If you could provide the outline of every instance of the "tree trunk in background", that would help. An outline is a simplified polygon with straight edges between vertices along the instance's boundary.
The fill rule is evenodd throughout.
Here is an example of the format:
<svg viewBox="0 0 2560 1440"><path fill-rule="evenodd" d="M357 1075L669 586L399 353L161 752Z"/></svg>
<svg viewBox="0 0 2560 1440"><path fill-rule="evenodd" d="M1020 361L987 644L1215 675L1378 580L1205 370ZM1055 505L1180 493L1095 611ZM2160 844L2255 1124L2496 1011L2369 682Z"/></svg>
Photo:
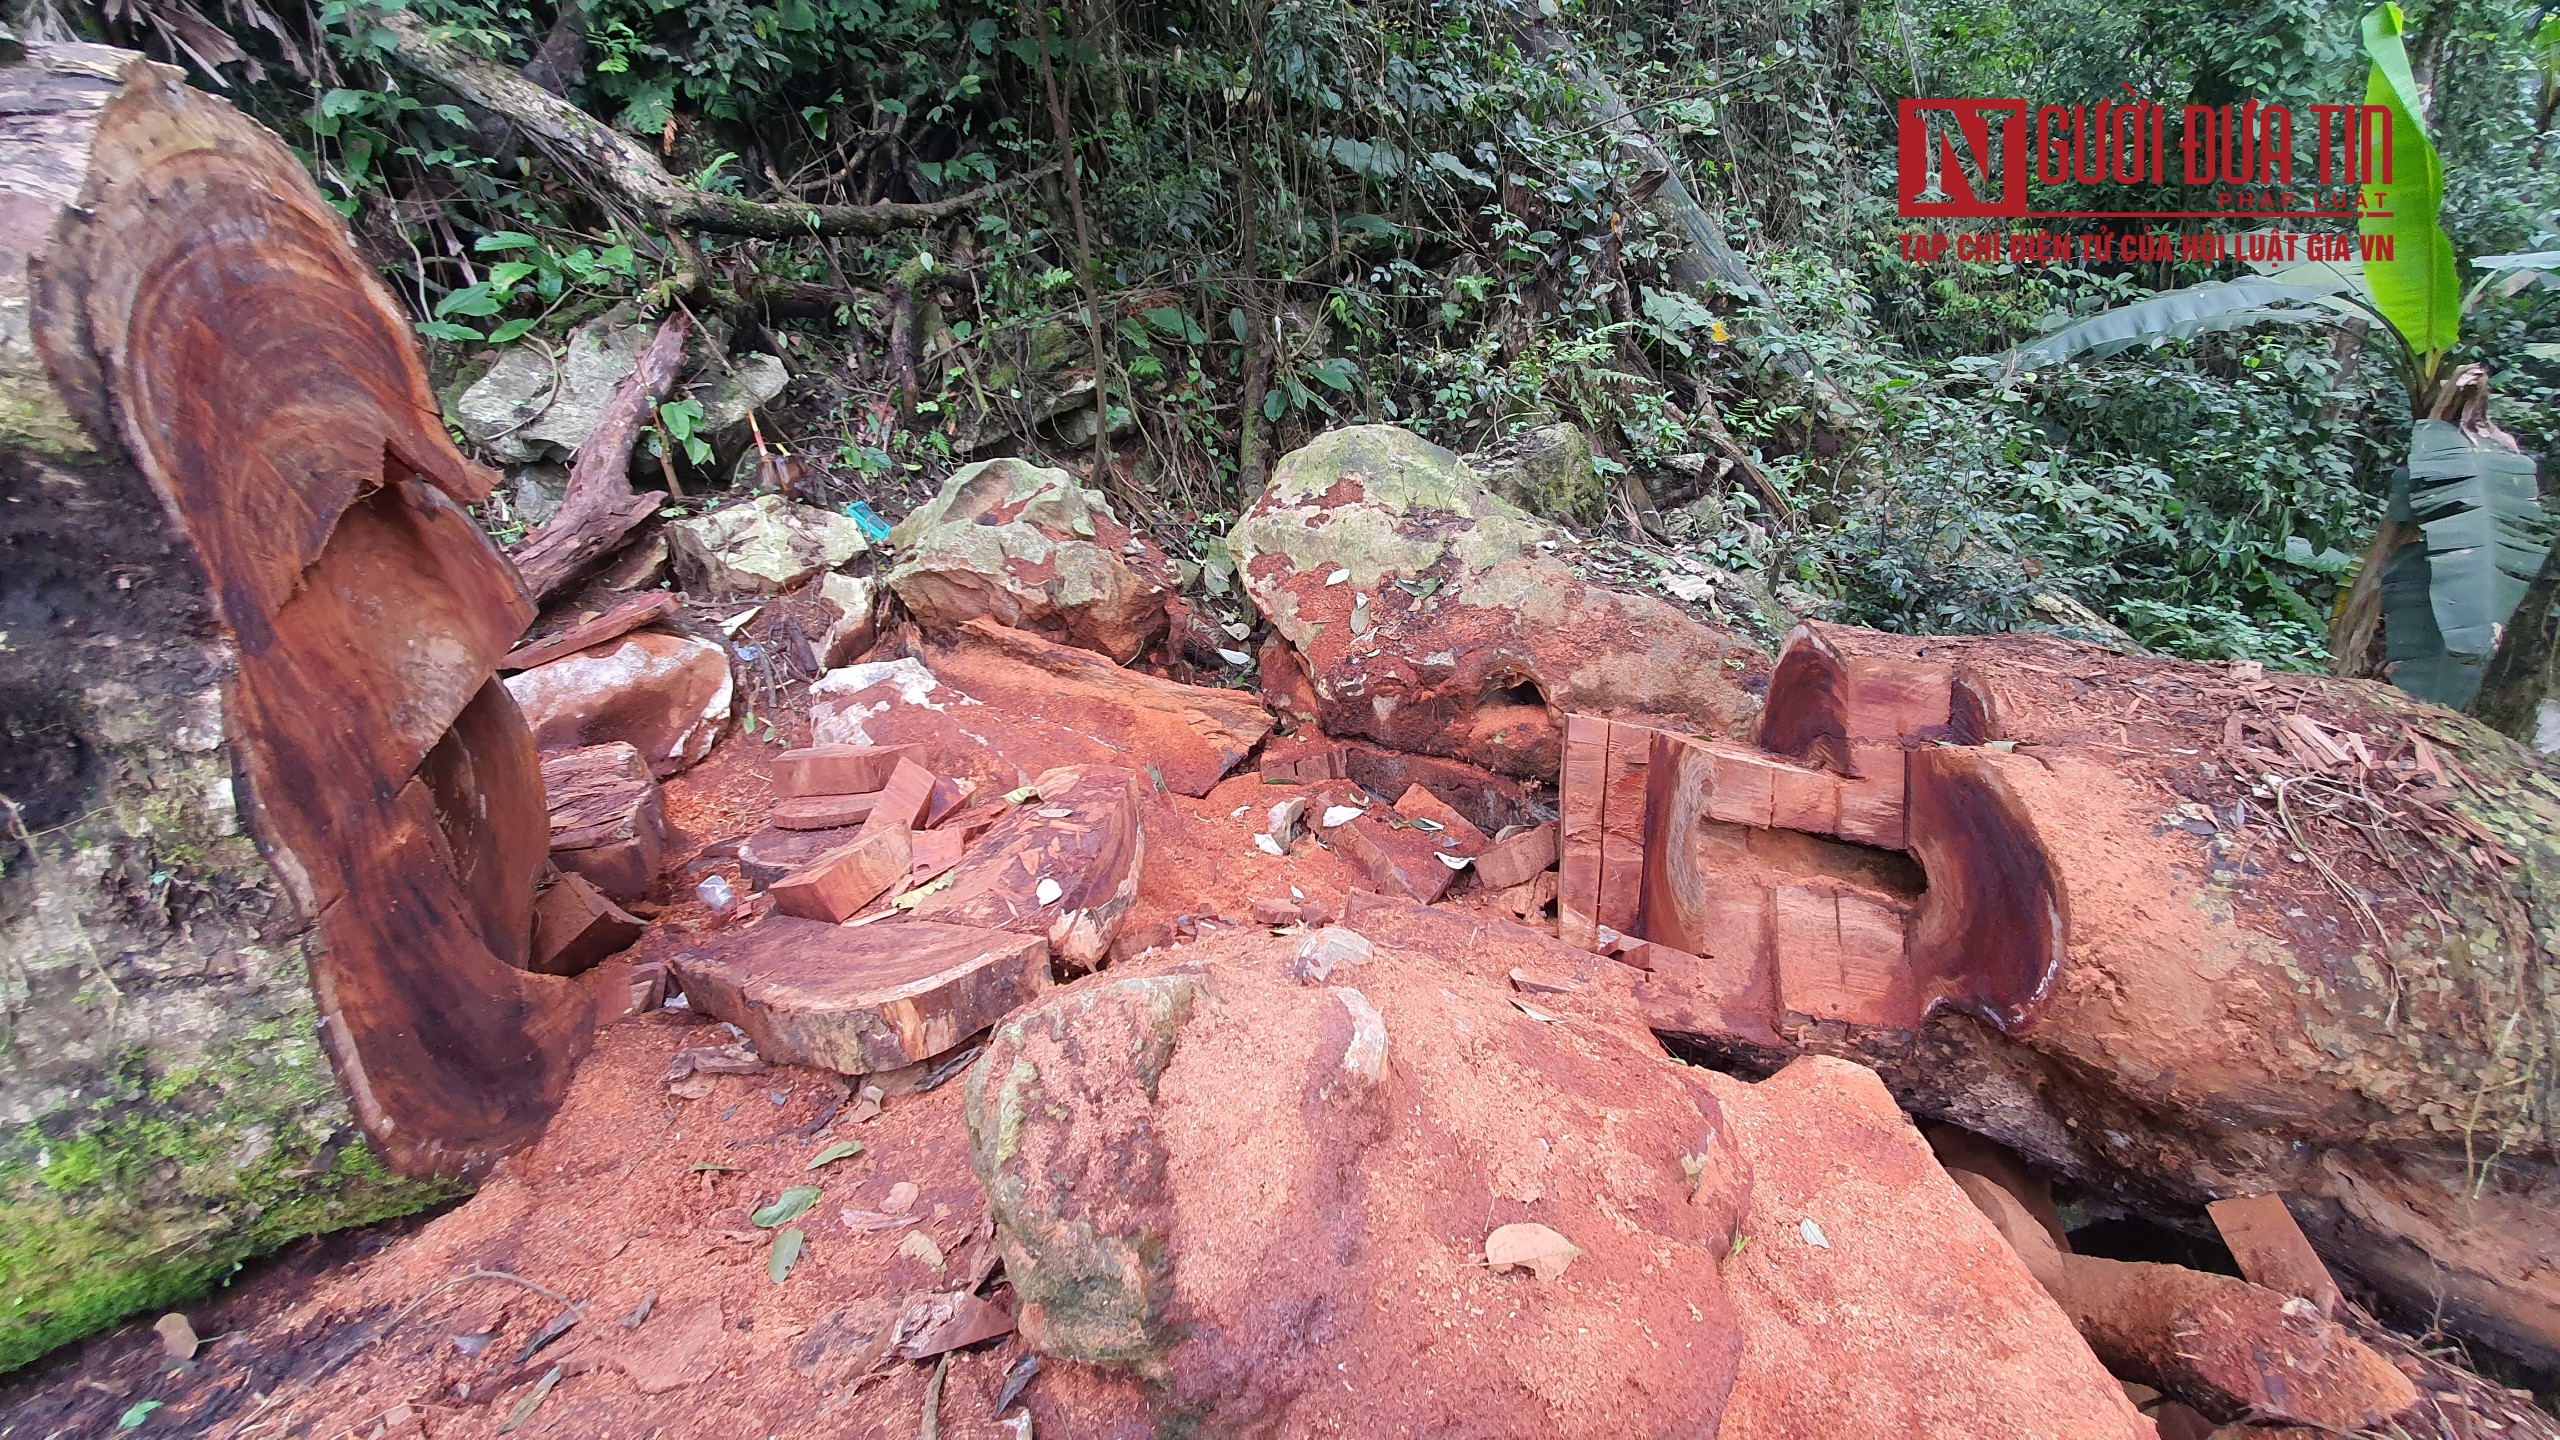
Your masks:
<svg viewBox="0 0 2560 1440"><path fill-rule="evenodd" d="M2560 751L2560 543L2555 543L2513 615L2484 675L2481 691L2472 708L2476 716L2490 727L2547 753Z"/></svg>
<svg viewBox="0 0 2560 1440"><path fill-rule="evenodd" d="M132 1311L196 1292L240 1260L300 1235L414 1210L539 1133L590 1030L590 987L522 972L549 830L531 736L492 670L533 614L511 570L463 511L494 479L452 450L406 323L290 152L255 123L127 51L61 44L0 65L0 623L0 1159L0 1372Z"/></svg>

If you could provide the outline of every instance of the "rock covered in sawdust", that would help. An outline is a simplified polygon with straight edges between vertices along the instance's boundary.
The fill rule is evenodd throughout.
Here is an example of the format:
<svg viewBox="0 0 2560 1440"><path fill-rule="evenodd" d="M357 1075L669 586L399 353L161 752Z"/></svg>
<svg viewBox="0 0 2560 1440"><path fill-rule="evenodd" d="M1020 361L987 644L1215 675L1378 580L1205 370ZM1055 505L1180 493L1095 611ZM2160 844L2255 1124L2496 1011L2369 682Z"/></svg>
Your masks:
<svg viewBox="0 0 2560 1440"><path fill-rule="evenodd" d="M1145 777L1150 794L1159 787L1186 795L1205 795L1268 731L1270 716L1246 693L1183 685L1112 665L1094 653L975 619L963 625L950 645L932 647L926 656L859 663L828 673L810 688L813 743L885 746L914 743L937 775L980 781L983 794L1008 792L1050 768L1092 764L1123 766Z"/></svg>
<svg viewBox="0 0 2560 1440"><path fill-rule="evenodd" d="M1808 1056L1756 1085L1710 1071L1703 1081L1722 1102L1754 1180L1738 1226L1739 1246L1723 1269L1742 1321L1743 1357L1723 1423L1729 1435L1859 1437L2019 1435L2148 1438L2149 1428L2026 1266L1951 1179L1874 1073L1848 1061Z"/></svg>
<svg viewBox="0 0 2560 1440"><path fill-rule="evenodd" d="M850 518L770 494L672 523L666 528L678 582L692 595L716 598L771 595L787 592L869 550L869 544L859 524Z"/></svg>
<svg viewBox="0 0 2560 1440"><path fill-rule="evenodd" d="M733 691L728 653L720 644L690 636L642 630L506 678L504 682L544 752L621 740L639 750L655 775L663 778L705 757L729 719Z"/></svg>
<svg viewBox="0 0 2560 1440"><path fill-rule="evenodd" d="M1552 776L1559 760L1561 716L1567 711L1653 718L1681 731L1729 735L1745 726L1755 705L1739 683L1766 664L1754 646L1650 598L1587 585L1544 549L1563 537L1493 493L1458 456L1393 426L1361 426L1330 432L1279 462L1269 485L1227 539L1248 596L1302 657L1326 733L1369 738L1393 748L1458 757L1511 776Z"/></svg>
<svg viewBox="0 0 2560 1440"><path fill-rule="evenodd" d="M1826 1176L1841 1168L1816 1137L1749 1158L1736 1143L1737 1112L1766 1109L1754 1089L1670 1061L1643 1026L1623 977L1522 1010L1501 976L1517 966L1569 967L1573 953L1520 927L1397 902L1372 902L1356 917L1376 955L1318 986L1290 977L1297 940L1250 933L1223 936L1084 981L999 1026L968 1082L969 1131L1027 1340L1051 1359L1070 1432L1134 1433L1122 1418L1142 1411L1154 1433L1617 1435L1716 1434L1754 1325L1803 1329L1786 1364L1835 1335L1923 1334L1985 1382L1966 1389L1968 1429L1900 1430L1844 1423L1839 1435L2027 1433L2025 1416L2067 1417L2042 1434L2138 1436L2142 1423L1989 1226L1947 1185L1945 1227L1906 1236L1889 1211L1855 1241L1902 1273L1822 1296L1824 1315L1738 1316L1729 1274L1759 1175L1776 1166ZM1488 1236L1513 1224L1545 1226L1577 1253L1504 1274L1487 1265ZM1934 1307L1966 1285L1997 1312L1978 1316ZM1950 1382L1895 1372L1900 1383L1940 1394Z"/></svg>
<svg viewBox="0 0 2560 1440"><path fill-rule="evenodd" d="M901 560L885 579L928 635L946 634L975 617L1104 652L1121 663L1135 658L1165 635L1175 576L1170 560L1120 521L1099 492L1084 489L1069 473L1003 457L955 470L936 497L904 518L891 534Z"/></svg>

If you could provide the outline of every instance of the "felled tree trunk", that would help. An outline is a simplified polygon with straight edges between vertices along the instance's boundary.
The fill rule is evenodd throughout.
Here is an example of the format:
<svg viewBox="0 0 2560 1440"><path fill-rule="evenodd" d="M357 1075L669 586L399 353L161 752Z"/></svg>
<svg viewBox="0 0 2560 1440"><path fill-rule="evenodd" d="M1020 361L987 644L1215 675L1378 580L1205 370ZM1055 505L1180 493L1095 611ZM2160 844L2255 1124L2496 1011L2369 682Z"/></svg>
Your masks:
<svg viewBox="0 0 2560 1440"><path fill-rule="evenodd" d="M1874 1064L1908 1107L1993 1137L2114 1198L2160 1213L2273 1189L2298 1194L2323 1255L2409 1308L2543 1366L2560 1360L2560 1241L2547 1220L2560 1195L2552 1138L2560 1103L2560 786L2521 748L2479 725L2379 686L2133 657L2032 637L1925 640L1809 625L1792 637L1773 676L1757 746L1578 720L1567 733L1559 910L1568 935L1616 945L1653 972L1641 987L1657 1030L1756 1065L1823 1050Z"/></svg>
<svg viewBox="0 0 2560 1440"><path fill-rule="evenodd" d="M284 1239L414 1209L534 1136L556 1105L591 1022L585 987L523 972L548 829L533 743L492 669L532 617L514 574L462 510L492 483L450 447L407 326L293 156L258 125L127 51L63 44L0 59L0 672L0 1340L0 1372L139 1307L167 1302Z"/></svg>

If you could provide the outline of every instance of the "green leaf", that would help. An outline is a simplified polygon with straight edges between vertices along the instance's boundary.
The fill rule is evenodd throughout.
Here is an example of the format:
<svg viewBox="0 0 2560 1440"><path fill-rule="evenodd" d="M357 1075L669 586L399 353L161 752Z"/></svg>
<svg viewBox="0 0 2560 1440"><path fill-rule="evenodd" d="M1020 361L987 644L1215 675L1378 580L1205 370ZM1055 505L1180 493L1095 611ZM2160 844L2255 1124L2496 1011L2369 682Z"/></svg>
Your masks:
<svg viewBox="0 0 2560 1440"><path fill-rule="evenodd" d="M492 331L488 337L489 342L495 344L507 344L519 339L531 331L537 323L537 318L522 318L505 322Z"/></svg>
<svg viewBox="0 0 2560 1440"><path fill-rule="evenodd" d="M2481 444L2455 424L2424 419L2415 423L2408 460L2410 512L2426 532L2432 608L2446 648L2453 653L2486 656L2496 648L2498 630L2515 610L2548 548L2532 457L2505 447Z"/></svg>
<svg viewBox="0 0 2560 1440"><path fill-rule="evenodd" d="M800 1258L805 1247L805 1233L797 1227L783 1231L775 1237L770 1254L768 1272L771 1279L777 1285L784 1283L791 1270Z"/></svg>
<svg viewBox="0 0 2560 1440"><path fill-rule="evenodd" d="M1009 792L1003 797L1008 804L1021 805L1039 797L1039 792L1036 786L1023 786Z"/></svg>
<svg viewBox="0 0 2560 1440"><path fill-rule="evenodd" d="M441 319L456 315L471 317L486 317L498 314L503 304L486 282L448 293L435 307L435 317Z"/></svg>
<svg viewBox="0 0 2560 1440"><path fill-rule="evenodd" d="M459 324L438 320L420 321L416 327L422 338L461 343L480 342L484 338L478 330Z"/></svg>
<svg viewBox="0 0 2560 1440"><path fill-rule="evenodd" d="M1277 422L1286 411L1288 404L1288 397L1283 390L1275 388L1267 393L1262 407L1265 419L1271 422Z"/></svg>
<svg viewBox="0 0 2560 1440"><path fill-rule="evenodd" d="M2383 582L2386 652L2394 685L2423 698L2458 709L2472 700L2498 636L2541 562L2550 526L2536 498L2532 458L2505 448L2480 445L2454 424L2422 419L2414 427L2408 462L2395 477L2391 500L2392 518L2419 523L2424 539L2405 545L2387 561Z"/></svg>
<svg viewBox="0 0 2560 1440"><path fill-rule="evenodd" d="M814 1171L832 1163L860 1154L865 1148L861 1141L846 1140L838 1142L823 1149L808 1162L804 1169Z"/></svg>
<svg viewBox="0 0 2560 1440"><path fill-rule="evenodd" d="M1348 393L1355 388L1357 370L1348 358L1334 357L1308 368L1310 377L1338 392Z"/></svg>
<svg viewBox="0 0 2560 1440"><path fill-rule="evenodd" d="M1181 311L1173 307L1158 307L1143 312L1143 319L1161 333L1177 341L1188 339L1193 327Z"/></svg>
<svg viewBox="0 0 2560 1440"><path fill-rule="evenodd" d="M2444 194L2442 161L2428 135L2402 40L2404 18L2397 4L2385 3L2366 13L2362 23L2364 47L2371 62L2365 104L2388 109L2392 128L2388 159L2391 182L2363 188L2359 209L2369 213L2359 221L2359 234L2390 243L2390 257L2372 256L2363 267L2373 304L2418 358L2421 376L2430 374L2458 339L2462 295L2451 244L2438 222Z"/></svg>
<svg viewBox="0 0 2560 1440"><path fill-rule="evenodd" d="M720 1172L738 1172L742 1167L707 1162L694 1164L690 1168L691 1173ZM684 512L680 511L661 512L680 515Z"/></svg>
<svg viewBox="0 0 2560 1440"><path fill-rule="evenodd" d="M519 261L507 261L491 266L488 283L493 290L503 292L536 273L538 267L530 263Z"/></svg>
<svg viewBox="0 0 2560 1440"><path fill-rule="evenodd" d="M760 1228L771 1228L787 1224L808 1212L821 1196L821 1188L814 1186L797 1186L784 1190L774 1202L752 1213L750 1217L752 1223Z"/></svg>
<svg viewBox="0 0 2560 1440"><path fill-rule="evenodd" d="M2322 285L2289 285L2267 278L2248 277L2230 281L2205 283L2159 294L2142 301L2108 310L2019 345L2000 357L2010 371L2111 355L2136 345L2155 345L2203 333L2262 323L2336 323L2345 317L2317 303L2335 293Z"/></svg>
<svg viewBox="0 0 2560 1440"><path fill-rule="evenodd" d="M163 1406L164 1402L156 1400L144 1400L136 1403L123 1412L118 1422L118 1429L133 1429L141 1427L152 1413Z"/></svg>

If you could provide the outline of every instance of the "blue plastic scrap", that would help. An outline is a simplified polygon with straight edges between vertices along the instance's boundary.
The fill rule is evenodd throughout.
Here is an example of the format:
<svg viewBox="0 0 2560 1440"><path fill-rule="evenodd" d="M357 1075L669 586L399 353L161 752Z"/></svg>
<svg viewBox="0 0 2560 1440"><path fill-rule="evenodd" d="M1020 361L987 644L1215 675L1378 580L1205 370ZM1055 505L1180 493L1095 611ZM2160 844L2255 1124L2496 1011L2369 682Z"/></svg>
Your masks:
<svg viewBox="0 0 2560 1440"><path fill-rule="evenodd" d="M892 528L878 516L865 501L853 501L844 506L843 513L861 526L866 538L875 544L887 541Z"/></svg>

